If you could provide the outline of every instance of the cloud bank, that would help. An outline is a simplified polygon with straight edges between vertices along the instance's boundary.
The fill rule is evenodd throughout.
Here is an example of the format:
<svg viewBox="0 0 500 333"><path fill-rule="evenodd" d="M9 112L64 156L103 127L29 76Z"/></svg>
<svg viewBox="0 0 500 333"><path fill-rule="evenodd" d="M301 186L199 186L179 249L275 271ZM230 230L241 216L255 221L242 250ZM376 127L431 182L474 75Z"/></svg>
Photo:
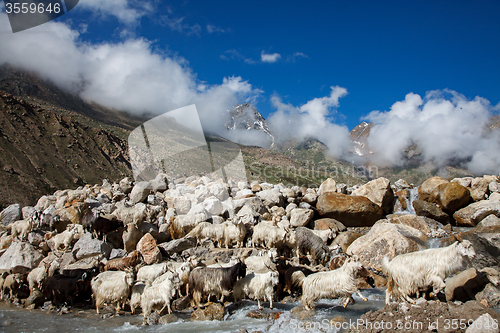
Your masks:
<svg viewBox="0 0 500 333"><path fill-rule="evenodd" d="M266 54L263 50L261 53L261 60L262 62L273 63L278 61L281 57L282 56L278 53Z"/></svg>

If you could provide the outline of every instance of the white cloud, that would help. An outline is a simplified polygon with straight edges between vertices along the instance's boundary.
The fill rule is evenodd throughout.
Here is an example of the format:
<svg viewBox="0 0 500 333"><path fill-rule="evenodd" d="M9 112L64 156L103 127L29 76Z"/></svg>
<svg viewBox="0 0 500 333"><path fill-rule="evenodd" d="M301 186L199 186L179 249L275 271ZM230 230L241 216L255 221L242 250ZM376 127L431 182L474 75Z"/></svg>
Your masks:
<svg viewBox="0 0 500 333"><path fill-rule="evenodd" d="M208 33L210 34L215 33L225 33L226 31L227 30L220 27L216 26L212 24L207 24L206 28Z"/></svg>
<svg viewBox="0 0 500 333"><path fill-rule="evenodd" d="M278 140L282 140L297 139L301 140L310 137L316 138L327 146L331 155L339 157L348 152L350 144L349 139L349 131L347 127L338 125L332 122L337 108L339 104L339 99L347 94L347 89L336 86L331 88L331 95L320 98L316 98L298 107L285 103L276 95L271 98L271 101L276 110L268 119L268 123L273 133L275 133Z"/></svg>
<svg viewBox="0 0 500 333"><path fill-rule="evenodd" d="M104 1L100 0L80 0L77 7L93 11L98 14L105 16L114 16L121 22L128 25L134 25L138 23L142 17L152 12L153 10L153 6L150 1L119 0L108 0Z"/></svg>
<svg viewBox="0 0 500 333"><path fill-rule="evenodd" d="M191 25L184 22L185 17L171 17L167 15L163 15L160 20L160 24L167 26L172 30L178 32L185 33L188 35L200 35L202 29L199 24L193 24Z"/></svg>
<svg viewBox="0 0 500 333"><path fill-rule="evenodd" d="M278 61L281 57L281 55L277 53L270 54L266 54L263 50L261 53L261 61L264 62L273 63Z"/></svg>
<svg viewBox="0 0 500 333"><path fill-rule="evenodd" d="M289 62L294 62L298 60L296 59L303 58L307 58L309 57L305 54L301 52L294 52L293 54L286 57L286 61Z"/></svg>
<svg viewBox="0 0 500 333"><path fill-rule="evenodd" d="M61 88L78 93L84 98L115 109L126 110L140 114L146 112L156 115L195 103L206 130L224 134L222 117L228 109L239 103L257 98L261 91L253 88L248 82L239 77L223 78L221 84L210 85L199 81L183 59L171 58L154 52L150 42L143 39L130 39L120 43L104 43L98 44L84 43L80 41L78 32L62 23L52 21L41 26L17 33L0 33L0 65L6 63L35 72L45 79L49 79ZM0 30L10 31L7 14L0 14Z"/></svg>
<svg viewBox="0 0 500 333"><path fill-rule="evenodd" d="M379 125L372 128L368 140L368 144L371 150L381 159L377 162L398 165L403 164L402 150L411 144L416 143L423 152L424 161L433 161L439 166L445 165L449 162L458 160L467 161L462 165L477 174L492 173L497 174L500 163L500 142L498 132L486 133L484 129L490 118L494 109L486 99L479 97L469 100L464 96L453 90L429 91L424 98L414 93L407 94L405 100L394 103L390 110L385 112L373 111L364 118Z"/></svg>
<svg viewBox="0 0 500 333"><path fill-rule="evenodd" d="M225 50L224 54L220 55L220 58L224 60L233 60L242 61L248 64L256 64L256 61L250 58L245 57L245 56L235 49Z"/></svg>

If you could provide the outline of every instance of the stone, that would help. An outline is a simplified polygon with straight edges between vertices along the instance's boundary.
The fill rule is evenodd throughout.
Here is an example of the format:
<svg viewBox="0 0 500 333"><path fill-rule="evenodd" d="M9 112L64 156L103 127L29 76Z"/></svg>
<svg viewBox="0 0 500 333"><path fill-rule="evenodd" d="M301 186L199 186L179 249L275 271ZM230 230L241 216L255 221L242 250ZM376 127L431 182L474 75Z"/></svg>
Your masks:
<svg viewBox="0 0 500 333"><path fill-rule="evenodd" d="M289 198L294 198L296 197L296 193L292 189L286 188L284 188L280 190L283 196L288 199Z"/></svg>
<svg viewBox="0 0 500 333"><path fill-rule="evenodd" d="M207 185L207 189L210 195L215 197L221 201L221 202L226 200L230 197L229 195L229 191L227 185L224 184L219 182L212 182L208 184Z"/></svg>
<svg viewBox="0 0 500 333"><path fill-rule="evenodd" d="M341 233L335 238L331 244L331 247L340 246L341 249L344 254L347 250L350 245L358 238L362 236L362 235L363 234L352 231L346 231Z"/></svg>
<svg viewBox="0 0 500 333"><path fill-rule="evenodd" d="M346 228L341 222L331 218L323 218L314 221L314 227L312 227L316 230L326 230L330 229L334 231L334 232L338 234L346 230Z"/></svg>
<svg viewBox="0 0 500 333"><path fill-rule="evenodd" d="M225 309L223 305L218 303L211 303L203 309L200 308L195 310L191 315L191 321L210 321L214 320L223 321L225 313Z"/></svg>
<svg viewBox="0 0 500 333"><path fill-rule="evenodd" d="M422 200L435 203L436 198L434 196L433 192L435 188L442 184L447 183L448 183L448 181L439 176L435 176L426 180L420 185L418 189L419 199Z"/></svg>
<svg viewBox="0 0 500 333"><path fill-rule="evenodd" d="M101 255L107 259L108 259L112 249L112 247L107 243L97 239L93 239L91 234L87 232L76 242L73 248L72 253L75 259L79 260L88 257L99 255Z"/></svg>
<svg viewBox="0 0 500 333"><path fill-rule="evenodd" d="M382 177L377 179L370 181L352 192L352 196L364 196L377 205L382 208L385 214L389 214L393 207L394 195L393 191L390 185L390 180L386 178Z"/></svg>
<svg viewBox="0 0 500 333"><path fill-rule="evenodd" d="M12 268L16 266L23 266L27 267L31 269L37 267L40 261L45 257L37 251L31 244L23 242L13 241L8 249L4 252L0 258L0 269L10 270Z"/></svg>
<svg viewBox="0 0 500 333"><path fill-rule="evenodd" d="M381 270L382 268L381 262L384 257L394 258L397 255L417 251L420 245L424 245L427 238L423 233L416 229L405 225L379 222L373 226L367 234L356 239L348 248L346 252L349 255L357 255L365 267L369 267Z"/></svg>
<svg viewBox="0 0 500 333"><path fill-rule="evenodd" d="M337 187L336 182L335 180L331 178L327 178L320 186L318 191L318 195L326 194L327 193L331 192L336 193L337 191Z"/></svg>
<svg viewBox="0 0 500 333"><path fill-rule="evenodd" d="M474 227L486 217L491 214L495 214L498 218L500 215L500 201L484 200L480 200L482 201L475 202L455 212L453 216L458 226Z"/></svg>
<svg viewBox="0 0 500 333"><path fill-rule="evenodd" d="M307 226L312 219L314 215L314 211L312 209L308 209L296 208L291 211L291 214L290 223L292 227L300 227Z"/></svg>
<svg viewBox="0 0 500 333"><path fill-rule="evenodd" d="M163 325L172 323L180 320L181 319L174 314L172 313L170 314L168 314L161 316L158 322Z"/></svg>
<svg viewBox="0 0 500 333"><path fill-rule="evenodd" d="M19 204L12 204L0 212L0 222L4 224L4 225L8 225L13 223L19 220L21 220L22 216L22 206Z"/></svg>
<svg viewBox="0 0 500 333"><path fill-rule="evenodd" d="M482 291L476 294L476 300L486 302L489 307L493 308L497 308L500 304L500 291L497 287L490 283L485 286L485 287Z"/></svg>
<svg viewBox="0 0 500 333"><path fill-rule="evenodd" d="M488 187L489 193L499 193L500 191L500 183L496 182L491 182Z"/></svg>
<svg viewBox="0 0 500 333"><path fill-rule="evenodd" d="M156 178L150 181L150 182L152 189L153 192L163 192L167 190L168 188L168 180L166 175L164 174L159 174L155 177Z"/></svg>
<svg viewBox="0 0 500 333"><path fill-rule="evenodd" d="M123 249L119 249L113 248L115 249L112 249L109 256L109 260L126 257L127 255L127 251Z"/></svg>
<svg viewBox="0 0 500 333"><path fill-rule="evenodd" d="M437 204L417 199L418 200L414 200L412 204L415 211L416 215L430 218L442 223L445 224L449 222L449 215L442 211Z"/></svg>
<svg viewBox="0 0 500 333"><path fill-rule="evenodd" d="M29 307L34 309L43 306L44 302L45 302L45 298L41 291L35 289L33 290L32 290L29 297L23 301L23 306L27 308Z"/></svg>
<svg viewBox="0 0 500 333"><path fill-rule="evenodd" d="M313 191L306 193L307 194L302 197L302 202L303 202L307 203L311 205L315 205L317 200L318 195L314 192L316 191Z"/></svg>
<svg viewBox="0 0 500 333"><path fill-rule="evenodd" d="M175 253L180 253L185 250L195 247L196 247L196 238L192 237L186 237L184 238L176 239L169 242L159 244L159 245L164 251L170 255L172 255Z"/></svg>
<svg viewBox="0 0 500 333"><path fill-rule="evenodd" d="M480 194L481 200L484 199L485 195L487 195L489 190L489 183L492 181L484 177L477 177L472 180L471 185L471 190L476 191Z"/></svg>
<svg viewBox="0 0 500 333"><path fill-rule="evenodd" d="M379 206L369 200L368 198L360 196L352 196L336 193L329 193L319 196L316 207L318 212L321 217L333 218L339 221L347 227L357 227L372 226L375 222L383 217L383 211Z"/></svg>
<svg viewBox="0 0 500 333"><path fill-rule="evenodd" d="M173 311L181 311L189 307L190 307L191 299L192 298L188 295L180 298L175 298L177 299L173 300L171 306Z"/></svg>
<svg viewBox="0 0 500 333"><path fill-rule="evenodd" d="M464 207L468 204L471 199L469 190L463 186L456 182L451 182L447 183L441 184L434 190L437 191L436 196L437 203L441 208L445 212L451 215L459 209Z"/></svg>
<svg viewBox="0 0 500 333"><path fill-rule="evenodd" d="M425 234L431 233L431 229L424 219L424 218L415 215L397 214L391 214L393 215L388 215L387 218L391 223L400 224L409 226L418 230Z"/></svg>
<svg viewBox="0 0 500 333"><path fill-rule="evenodd" d="M285 201L280 191L278 190L273 189L271 190L263 190L256 193L257 197L261 198L264 202L269 202L268 206L276 205L280 206L284 206Z"/></svg>
<svg viewBox="0 0 500 333"><path fill-rule="evenodd" d="M130 200L132 204L143 202L152 191L153 187L152 189L151 183L146 181L141 181L143 182L137 182L130 193Z"/></svg>
<svg viewBox="0 0 500 333"><path fill-rule="evenodd" d="M154 325L158 325L160 320L160 314L156 311L152 311L151 313L144 318L143 319L143 324L152 326Z"/></svg>
<svg viewBox="0 0 500 333"><path fill-rule="evenodd" d="M262 191L262 187L258 184L253 184L251 190L254 192L258 192Z"/></svg>
<svg viewBox="0 0 500 333"><path fill-rule="evenodd" d="M22 219L25 220L29 218L35 214L37 212L35 208L31 206L26 206L22 208Z"/></svg>
<svg viewBox="0 0 500 333"><path fill-rule="evenodd" d="M157 245L155 240L151 234L147 233L142 237L138 243L136 248L141 254L146 265L149 265L161 262L162 258L161 252Z"/></svg>
<svg viewBox="0 0 500 333"><path fill-rule="evenodd" d="M477 224L475 228L479 228L495 226L500 226L500 218L495 215L491 214L486 217Z"/></svg>
<svg viewBox="0 0 500 333"><path fill-rule="evenodd" d="M467 329L464 333L499 333L498 322L498 320L494 319L490 314L486 313L477 318Z"/></svg>
<svg viewBox="0 0 500 333"><path fill-rule="evenodd" d="M221 214L223 210L223 206L220 200L214 197L209 197L203 201L203 205L205 210L206 210L209 215L219 215Z"/></svg>
<svg viewBox="0 0 500 333"><path fill-rule="evenodd" d="M488 200L495 201L500 201L500 193L494 192L492 193L491 193L488 199Z"/></svg>
<svg viewBox="0 0 500 333"><path fill-rule="evenodd" d="M173 208L175 208L176 212L179 214L186 214L190 211L191 207L191 202L189 199L182 197L176 197L172 199ZM164 199L167 200L167 198Z"/></svg>
<svg viewBox="0 0 500 333"><path fill-rule="evenodd" d="M290 311L293 316L299 320L304 320L309 319L315 315L316 313L314 310L310 311L306 310L302 305L298 305L291 309L291 311Z"/></svg>
<svg viewBox="0 0 500 333"><path fill-rule="evenodd" d="M30 232L28 235L28 243L36 247L40 246L38 245L46 240L41 232Z"/></svg>
<svg viewBox="0 0 500 333"><path fill-rule="evenodd" d="M250 189L242 189L237 192L235 196L235 199L241 199L253 197L255 196L254 192Z"/></svg>
<svg viewBox="0 0 500 333"><path fill-rule="evenodd" d="M453 182L457 182L461 185L465 187L470 187L473 179L472 177L464 177L460 178L455 178L450 181Z"/></svg>

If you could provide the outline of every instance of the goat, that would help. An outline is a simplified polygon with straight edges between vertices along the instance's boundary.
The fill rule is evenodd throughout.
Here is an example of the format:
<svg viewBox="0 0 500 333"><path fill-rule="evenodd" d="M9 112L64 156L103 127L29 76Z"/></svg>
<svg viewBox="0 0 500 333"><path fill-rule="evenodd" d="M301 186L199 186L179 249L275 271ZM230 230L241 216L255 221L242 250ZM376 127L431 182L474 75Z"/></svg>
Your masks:
<svg viewBox="0 0 500 333"><path fill-rule="evenodd" d="M154 281L157 283L150 286L146 285L146 286L141 297L141 307L143 311L143 320L145 321L147 316L150 314L151 310L157 307L162 306L159 312L161 314L165 307L167 308L169 314L172 312L170 302L175 295L176 291L180 284L180 280L178 274L175 272L167 272L159 278L161 281Z"/></svg>
<svg viewBox="0 0 500 333"><path fill-rule="evenodd" d="M224 296L228 296L230 290L232 290L238 278L243 278L246 274L246 265L240 261L238 263L230 267L213 268L207 267L198 267L192 270L189 276L188 282L189 286L189 291L192 295L193 301L199 309L201 300L203 295L207 296L209 301L211 295L221 296L220 302L223 302Z"/></svg>
<svg viewBox="0 0 500 333"><path fill-rule="evenodd" d="M175 262L168 262L167 265L170 269L171 270L177 272L180 282L179 289L178 287L179 296L182 297L182 289L185 289L185 294L187 295L189 290L188 289L188 281L190 273L196 265L195 265L194 261L190 261L190 262L179 263Z"/></svg>
<svg viewBox="0 0 500 333"><path fill-rule="evenodd" d="M254 226L253 230L252 241L252 247L255 248L256 246L263 245L268 248L274 247L279 248L283 246L287 233L286 229L277 227L272 225L265 222L261 222Z"/></svg>
<svg viewBox="0 0 500 333"><path fill-rule="evenodd" d="M68 250L70 246L74 239L76 239L75 236L78 232L78 230L76 229L67 229L61 233L57 234L51 238L53 241L53 250L56 251L61 250L61 246L63 250Z"/></svg>
<svg viewBox="0 0 500 333"><path fill-rule="evenodd" d="M275 271L269 271L266 273L260 274L252 273L235 282L233 294L235 302L239 302L244 296L257 300L259 310L263 309L262 308L260 301L267 298L270 303L270 309L274 308L272 304L274 293L274 287L279 283L279 274Z"/></svg>
<svg viewBox="0 0 500 333"><path fill-rule="evenodd" d="M13 223L8 227L10 227L11 235L20 239L21 240L26 240L28 233L32 231L33 230L34 222L32 218L31 217L25 220L20 220Z"/></svg>
<svg viewBox="0 0 500 333"><path fill-rule="evenodd" d="M50 263L47 263L42 261L40 266L39 264L39 267L35 268L28 274L27 278L29 286L29 290L31 291L36 290L42 291L44 285L48 279L48 270L50 267Z"/></svg>
<svg viewBox="0 0 500 333"><path fill-rule="evenodd" d="M130 256L123 258L118 258L107 261L104 267L104 271L113 270L119 270L123 271L127 269L128 268L135 268L136 266L140 261L142 256L138 250L132 252Z"/></svg>
<svg viewBox="0 0 500 333"><path fill-rule="evenodd" d="M161 263L144 266L142 267L138 270L136 280L140 281L149 282L147 281L152 282L158 277L163 274L167 271L167 263L165 262Z"/></svg>
<svg viewBox="0 0 500 333"><path fill-rule="evenodd" d="M476 255L471 243L467 239L459 243L458 241L449 246L442 248L435 248L409 253L398 255L389 262L388 258L384 257L382 261L382 270L387 277L386 304L389 304L391 296L397 297L414 305L415 301L410 298L410 295L417 294L422 290L432 286L434 291L430 293L431 298L446 287L444 280L446 277L462 267L464 258L473 259Z"/></svg>
<svg viewBox="0 0 500 333"><path fill-rule="evenodd" d="M208 238L212 240L217 243L217 247L221 247L221 243L223 242L224 238L224 230L226 226L225 224L214 224L207 222L201 222L189 232L186 237L194 237L197 239L197 243L201 245L201 241Z"/></svg>
<svg viewBox="0 0 500 333"><path fill-rule="evenodd" d="M68 300L73 307L73 298L77 295L79 291L83 291L86 289L85 280L87 276L85 273L80 276L73 277L64 275L55 275L49 278L47 281L46 287L44 291L44 296L47 298L51 297L51 300L54 306L59 306L59 301L68 302Z"/></svg>
<svg viewBox="0 0 500 333"><path fill-rule="evenodd" d="M244 246L244 241L246 236L247 230L244 223L241 221L236 222L238 223L227 222L224 231L224 243L227 250L231 244L236 243L236 248L240 248Z"/></svg>
<svg viewBox="0 0 500 333"><path fill-rule="evenodd" d="M0 300L2 300L4 296L4 290L3 288L6 277L10 274L9 271L5 270L1 272L0 277Z"/></svg>
<svg viewBox="0 0 500 333"><path fill-rule="evenodd" d="M26 280L26 274L14 273L5 277L5 279L2 288L2 299L8 289L10 297L10 299L12 299L14 295L14 294L18 292L22 285Z"/></svg>
<svg viewBox="0 0 500 333"><path fill-rule="evenodd" d="M91 229L91 231L95 234L96 238L102 239L106 241L107 234L112 232L119 228L119 227L123 227L123 222L115 219L110 219L100 216L93 222Z"/></svg>
<svg viewBox="0 0 500 333"><path fill-rule="evenodd" d="M318 236L311 230L307 228L303 227L298 227L295 232L296 237L296 241L297 255L299 256L302 254L310 254L312 257L314 265L321 264L325 264L329 260L330 252L329 248L322 239Z"/></svg>
<svg viewBox="0 0 500 333"><path fill-rule="evenodd" d="M363 266L357 257L353 257L346 260L342 267L332 271L313 273L303 279L302 284L302 303L304 307L308 311L312 309L314 301L323 298L333 298L344 297L345 299L343 303L344 308L346 307L353 293L357 293L364 301L368 301L360 292L357 287L357 283L356 276L358 272Z"/></svg>
<svg viewBox="0 0 500 333"><path fill-rule="evenodd" d="M488 267L486 267L478 271L474 268L470 268L451 278L446 281L445 295L447 301L452 301L457 300L461 301L474 300L477 293L482 291L488 283L498 286L500 281L498 270Z"/></svg>
<svg viewBox="0 0 500 333"><path fill-rule="evenodd" d="M247 267L247 270L257 273L265 273L271 270L276 270L276 266L268 255L265 255L261 256L251 256L244 258L244 261Z"/></svg>
<svg viewBox="0 0 500 333"><path fill-rule="evenodd" d="M302 289L303 279L307 276L315 272L306 267L302 266L292 266L285 271L284 278L285 282L284 287L284 291L290 294L297 289Z"/></svg>
<svg viewBox="0 0 500 333"><path fill-rule="evenodd" d="M94 296L97 314L99 314L100 307L106 302L115 304L116 314L120 309L120 302L125 302L128 298L130 294L130 288L134 281L132 272L116 271L107 271L101 273L92 279L91 284L92 292Z"/></svg>
<svg viewBox="0 0 500 333"><path fill-rule="evenodd" d="M131 313L134 314L136 309L141 306L141 297L145 289L146 285L146 283L142 281L136 281L132 288L131 292L130 303Z"/></svg>

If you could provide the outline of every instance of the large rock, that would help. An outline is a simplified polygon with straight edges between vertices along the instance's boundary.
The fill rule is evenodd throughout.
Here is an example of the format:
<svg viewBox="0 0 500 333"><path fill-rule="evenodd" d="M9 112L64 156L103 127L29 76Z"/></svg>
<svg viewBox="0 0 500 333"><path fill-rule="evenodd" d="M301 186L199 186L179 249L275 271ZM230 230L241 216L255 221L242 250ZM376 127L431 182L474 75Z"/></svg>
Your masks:
<svg viewBox="0 0 500 333"><path fill-rule="evenodd" d="M261 198L267 206L274 206L272 205L284 206L285 201L283 196L279 190L273 189L271 190L264 190L256 193L257 197Z"/></svg>
<svg viewBox="0 0 500 333"><path fill-rule="evenodd" d="M147 232L140 240L137 244L137 249L141 254L143 258L146 265L149 265L161 262L162 258L161 252L157 245L155 240L151 234Z"/></svg>
<svg viewBox="0 0 500 333"><path fill-rule="evenodd" d="M97 239L93 239L91 233L85 233L75 244L73 248L72 253L75 259L79 260L85 258L93 256L101 255L107 259L111 253L112 247L107 243Z"/></svg>
<svg viewBox="0 0 500 333"><path fill-rule="evenodd" d="M372 226L375 222L383 217L383 212L381 208L367 198L362 196L353 196L337 193L328 193L323 195L319 196L317 204L317 210L320 216L323 217L333 218L339 221L347 227L355 227Z"/></svg>
<svg viewBox="0 0 500 333"><path fill-rule="evenodd" d="M312 219L314 215L314 211L311 209L296 208L291 211L291 216L290 223L292 227L300 227L307 226Z"/></svg>
<svg viewBox="0 0 500 333"><path fill-rule="evenodd" d="M6 208L1 212L0 213L0 222L4 224L4 225L8 225L17 221L17 220L21 220L22 214L22 208L20 204L12 204Z"/></svg>
<svg viewBox="0 0 500 333"><path fill-rule="evenodd" d="M316 230L326 230L330 229L336 233L338 234L346 230L346 228L341 222L331 218L323 218L314 221L314 227L312 227Z"/></svg>
<svg viewBox="0 0 500 333"><path fill-rule="evenodd" d="M424 219L424 218L414 215L398 214L388 215L387 217L391 223L406 225L416 229L420 231L425 234L431 233L431 229Z"/></svg>
<svg viewBox="0 0 500 333"><path fill-rule="evenodd" d="M194 311L191 315L191 320L194 321L210 321L215 320L222 321L224 318L225 313L225 309L223 305L219 303L211 303L203 309L198 309Z"/></svg>
<svg viewBox="0 0 500 333"><path fill-rule="evenodd" d="M435 199L436 200L434 191L439 185L444 184L449 182L441 177L436 176L428 179L421 184L418 189L419 198L426 201L431 202L435 202Z"/></svg>
<svg viewBox="0 0 500 333"><path fill-rule="evenodd" d="M477 318L467 329L464 333L499 333L498 320L499 319L494 319L489 313L485 313Z"/></svg>
<svg viewBox="0 0 500 333"><path fill-rule="evenodd" d="M479 232L475 229L457 234L442 240L442 246L447 246L458 240L458 241L467 240L471 242L476 254L474 260L471 261L472 267L479 269L486 267L498 266L500 263L500 228L496 227L489 227L491 232Z"/></svg>
<svg viewBox="0 0 500 333"><path fill-rule="evenodd" d="M496 308L500 305L500 291L497 287L490 283L485 286L485 287L482 291L477 294L476 295L476 300L483 302L481 303L485 302L489 307Z"/></svg>
<svg viewBox="0 0 500 333"><path fill-rule="evenodd" d="M123 233L122 238L124 246L125 251L130 252L131 252L136 249L137 244L139 241L143 236L144 235L142 231L140 231L134 223L129 223L131 224L127 224L126 229Z"/></svg>
<svg viewBox="0 0 500 333"><path fill-rule="evenodd" d="M318 195L320 195L332 192L332 193L336 193L337 191L337 186L335 180L331 178L328 178L321 184L319 188Z"/></svg>
<svg viewBox="0 0 500 333"><path fill-rule="evenodd" d="M164 174L159 174L155 177L156 178L150 181L150 182L152 189L153 192L163 192L167 190L168 188L168 180L166 175Z"/></svg>
<svg viewBox="0 0 500 333"><path fill-rule="evenodd" d="M159 245L164 251L170 255L172 255L175 253L180 253L185 250L195 247L196 247L196 239L193 237L183 237L185 238L176 239L169 242L159 244Z"/></svg>
<svg viewBox="0 0 500 333"><path fill-rule="evenodd" d="M387 214L391 211L393 207L394 195L393 191L390 185L390 180L386 178L381 177L381 178L376 179L369 182L357 189L352 192L352 195L359 196L363 196L369 199L374 203L381 207L385 214Z"/></svg>
<svg viewBox="0 0 500 333"><path fill-rule="evenodd" d="M8 270L16 266L23 266L27 267L31 269L37 267L40 262L44 257L29 243L15 241L11 243L9 247L3 254L0 258L0 269L4 269Z"/></svg>
<svg viewBox="0 0 500 333"><path fill-rule="evenodd" d="M450 182L441 184L435 189L436 198L436 202L441 208L445 212L451 215L459 209L464 207L468 204L471 199L470 192L468 189L461 185L457 182Z"/></svg>
<svg viewBox="0 0 500 333"><path fill-rule="evenodd" d="M349 255L357 255L365 267L369 267L381 270L381 262L384 257L392 258L400 254L412 252L418 250L420 245L424 244L426 237L423 233L416 229L405 225L379 222L373 226L367 234L355 240L349 247L346 252Z"/></svg>
<svg viewBox="0 0 500 333"><path fill-rule="evenodd" d="M500 218L495 215L491 214L492 215L489 215L476 225L476 228L495 227L500 226Z"/></svg>
<svg viewBox="0 0 500 333"><path fill-rule="evenodd" d="M430 203L426 201L417 199L413 201L412 205L415 211L416 215L430 218L435 220L444 224L449 222L449 215L444 212L440 209L438 205L434 203Z"/></svg>
<svg viewBox="0 0 500 333"><path fill-rule="evenodd" d="M153 189L150 182L144 181L140 182L137 182L133 188L130 194L130 200L132 204L143 202L152 191Z"/></svg>
<svg viewBox="0 0 500 333"><path fill-rule="evenodd" d="M493 214L500 218L500 201L492 200L482 200L471 204L455 212L453 216L458 226L474 227L486 217L491 214Z"/></svg>
<svg viewBox="0 0 500 333"><path fill-rule="evenodd" d="M331 247L340 246L341 249L344 254L347 250L350 245L357 239L363 235L359 233L352 231L346 231L341 233L332 241L330 248Z"/></svg>
<svg viewBox="0 0 500 333"><path fill-rule="evenodd" d="M491 179L488 179L484 177L477 177L472 180L471 185L471 190L477 193L475 196L481 200L485 198L485 195L489 193L489 184L491 181Z"/></svg>

